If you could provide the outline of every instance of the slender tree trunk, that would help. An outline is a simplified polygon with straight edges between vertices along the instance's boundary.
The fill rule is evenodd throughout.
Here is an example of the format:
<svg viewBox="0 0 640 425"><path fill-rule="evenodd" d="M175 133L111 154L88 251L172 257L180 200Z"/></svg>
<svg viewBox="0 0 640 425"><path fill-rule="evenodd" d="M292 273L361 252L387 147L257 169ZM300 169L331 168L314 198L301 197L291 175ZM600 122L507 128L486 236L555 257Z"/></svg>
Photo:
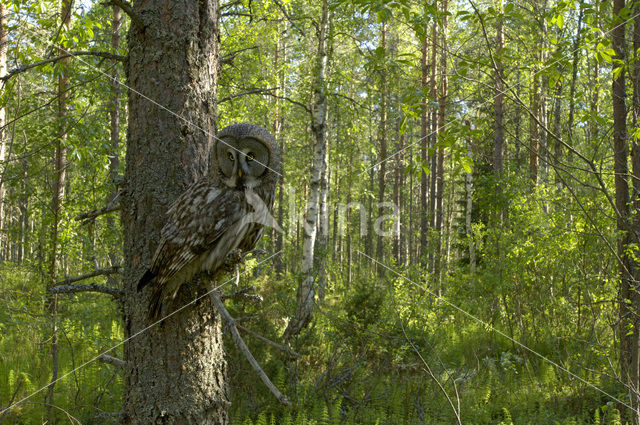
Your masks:
<svg viewBox="0 0 640 425"><path fill-rule="evenodd" d="M284 73L280 68L282 62L285 62L286 56L286 43L282 33L278 30L278 39L275 46L274 59L274 68L277 74L276 91L277 96L286 96L285 89L286 86ZM281 101L279 97L276 97L273 126L273 133L276 140L279 141L283 163L285 162L285 146L280 137L284 122L284 115L280 112ZM278 206L277 210L278 218L278 222L282 225L284 218L284 175L285 171L283 166L278 183ZM277 275L281 277L285 268L285 263L281 254L274 258L274 267ZM283 250L284 242L284 233L279 231L276 235L275 251L279 252Z"/></svg>
<svg viewBox="0 0 640 425"><path fill-rule="evenodd" d="M469 265L469 271L471 275L475 274L476 268L476 259L475 238L472 226L473 200L473 171L465 173L465 228L468 245ZM469 137L466 142L467 146L467 155L472 162L473 158L472 139ZM469 120L464 123L471 129Z"/></svg>
<svg viewBox="0 0 640 425"><path fill-rule="evenodd" d="M639 379L638 351L639 333L634 331L640 324L637 314L640 298L637 290L638 266L629 252L638 240L638 233L630 217L628 171L629 149L627 139L625 71L621 71L613 80L612 87L613 117L614 123L613 134L616 207L617 211L618 249L618 255L621 260L620 267L620 324L619 322L621 376L630 389L632 410L629 415L632 423L636 425L640 422L639 387ZM613 0L613 17L612 44L617 60L624 62L626 54L625 23L619 15L625 5L625 0ZM640 80L633 78L634 86L633 104L635 118L637 106L640 112L640 94L637 84ZM640 32L636 33L634 28L634 48L640 43ZM634 170L640 174L639 158L634 156ZM634 189L640 185L634 184ZM635 71L640 70L636 65ZM638 153L634 147L634 154Z"/></svg>
<svg viewBox="0 0 640 425"><path fill-rule="evenodd" d="M438 285L438 291L441 292L442 288L442 264L443 256L442 249L443 235L442 231L444 208L443 204L444 184L444 148L440 146L437 150L436 189L436 214L435 229L437 236L437 250L434 266L434 277ZM442 0L441 35L441 49L439 69L440 75L440 86L438 116L438 135L444 135L446 123L446 110L448 91L447 62L447 38L446 34L448 18L446 14L448 7L448 0Z"/></svg>
<svg viewBox="0 0 640 425"><path fill-rule="evenodd" d="M112 79L110 85L110 102L109 106L110 126L109 172L109 176L111 189L106 199L106 205L119 201L114 199L116 199L118 192L117 182L118 178L119 160L120 109L120 95L119 72L119 68L114 68L111 75ZM112 33L111 46L114 52L117 52L120 46L121 11L118 6L113 6L112 15ZM108 253L109 261L112 266L120 263L119 256L115 248ZM116 222L114 216L109 213L106 218L107 229L114 231Z"/></svg>
<svg viewBox="0 0 640 425"><path fill-rule="evenodd" d="M494 102L494 161L493 166L498 190L500 190L502 169L503 169L504 129L504 94L503 73L502 52L504 45L504 29L502 16L503 10L503 0L498 0L497 4L499 16L496 22L496 41L495 56L496 66L494 82L495 91Z"/></svg>
<svg viewBox="0 0 640 425"><path fill-rule="evenodd" d="M394 172L393 197L394 203L397 207L399 217L393 222L393 254L396 264L404 264L404 260L402 250L401 230L400 225L403 209L403 201L401 189L402 185L402 179L403 175L402 171L404 144L404 135L399 133L399 128L396 129L397 138L397 142L395 145L396 152L402 152L395 157Z"/></svg>
<svg viewBox="0 0 640 425"><path fill-rule="evenodd" d="M386 62L380 72L381 92L379 142L379 156L381 160L378 172L378 217L382 217L385 214L383 204L385 197L386 174L387 142L387 85ZM382 232L378 232L377 239L377 244L376 257L379 261L384 262L384 241ZM387 56L386 50L387 48L387 24L383 19L381 27L381 44L380 46L383 50L385 59ZM377 266L377 271L380 276L384 275L384 268Z"/></svg>
<svg viewBox="0 0 640 425"><path fill-rule="evenodd" d="M427 93L429 85L428 46L429 23L425 24L425 32L421 52L421 84L423 92L421 118L421 169L420 173L421 177L420 196L420 235L419 256L421 265L426 266L427 258L429 223L429 208L428 204L429 182L428 175L424 168L427 167L429 143L430 139L429 134L429 117L430 113L429 100ZM432 47L435 52L435 45Z"/></svg>
<svg viewBox="0 0 640 425"><path fill-rule="evenodd" d="M431 128L430 141L429 145L432 150L432 154L430 160L430 173L429 223L430 229L435 229L436 203L436 186L437 164L437 157L436 148L438 137L438 111L432 107L431 116ZM431 70L430 81L430 89L431 99L437 99L437 82L436 78L437 62L438 28L436 21L432 25L432 43L430 70ZM435 253L433 249L429 249L429 255L428 264L430 268L432 267ZM434 0L434 7L437 3L437 0Z"/></svg>
<svg viewBox="0 0 640 425"><path fill-rule="evenodd" d="M69 58L58 61L58 94L57 115L58 133L54 143L51 210L50 242L48 268L48 287L52 287L57 280L59 247L59 225L63 201L65 196L67 165L66 154L68 94L69 80L67 69ZM54 395L55 389L55 383L58 377L58 325L57 321L58 305L57 295L53 295L48 300L48 308L52 321L51 346L52 368L51 381L45 397L47 421L52 424L56 423L56 412L52 409L55 405ZM61 22L64 30L68 31L70 27L73 0L63 0L61 4ZM64 53L64 49L60 45L59 54Z"/></svg>
<svg viewBox="0 0 640 425"><path fill-rule="evenodd" d="M540 136L538 122L532 117L530 121L531 130L530 133L529 161L529 172L530 178L534 186L537 184L538 176L538 155ZM533 86L531 96L531 110L536 118L540 118L540 99L539 76L536 69L533 69Z"/></svg>
<svg viewBox="0 0 640 425"><path fill-rule="evenodd" d="M310 175L308 204L305 218L302 267L302 280L298 286L296 310L285 331L284 335L287 340L296 335L309 324L312 318L315 301L315 274L319 271L314 269L316 241L317 237L323 168L326 168L327 128L328 111L326 81L326 76L328 60L327 47L327 40L329 20L328 0L322 0L321 17L318 38L318 46L313 87L312 122L311 126L314 137L314 152Z"/></svg>
<svg viewBox="0 0 640 425"><path fill-rule="evenodd" d="M8 44L9 40L8 35L8 22L9 12L4 2L0 4L0 78L7 74L7 62ZM6 134L5 127L7 119L7 112L4 101L0 105L0 164L3 168L7 166L5 162L6 143L7 139ZM0 182L0 253L6 240L6 233L4 230L4 182ZM0 89L4 92L6 81L0 79Z"/></svg>
<svg viewBox="0 0 640 425"><path fill-rule="evenodd" d="M190 183L207 174L209 155L216 129L217 76L218 72L218 0L188 0L175 7L161 0L134 3L135 11L143 19L144 29L132 22L129 33L128 85L132 88L128 100L129 118L125 178L128 188L121 196L125 265L123 306L125 338L129 338L124 347L124 424L157 424L161 423L219 425L228 423L227 409L229 405L220 316L206 297L199 305L190 305L149 329L147 319L150 291L137 291L135 286L150 262L158 243L168 207ZM174 311L196 299L197 285L183 285L172 305ZM153 103L135 93L141 93L158 103ZM169 111L180 114L181 119Z"/></svg>

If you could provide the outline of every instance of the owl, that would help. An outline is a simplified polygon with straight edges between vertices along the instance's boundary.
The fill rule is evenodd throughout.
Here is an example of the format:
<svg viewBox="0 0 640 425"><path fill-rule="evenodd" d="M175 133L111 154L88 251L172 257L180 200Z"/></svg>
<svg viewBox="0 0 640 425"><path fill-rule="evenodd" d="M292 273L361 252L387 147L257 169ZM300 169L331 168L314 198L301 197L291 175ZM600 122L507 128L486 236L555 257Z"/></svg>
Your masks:
<svg viewBox="0 0 640 425"><path fill-rule="evenodd" d="M280 174L281 160L280 150L273 136L262 127L246 123L229 125L220 131L214 143L208 176L197 181L187 188L169 207L165 224L161 231L161 238L150 267L140 280L137 287L139 291L151 282L152 290L149 313L150 320L158 318L163 302L173 300L182 285L202 271L213 276L224 263L228 254L237 250L245 253L253 249L262 235L265 225L277 226L271 214L273 206L276 183Z"/></svg>

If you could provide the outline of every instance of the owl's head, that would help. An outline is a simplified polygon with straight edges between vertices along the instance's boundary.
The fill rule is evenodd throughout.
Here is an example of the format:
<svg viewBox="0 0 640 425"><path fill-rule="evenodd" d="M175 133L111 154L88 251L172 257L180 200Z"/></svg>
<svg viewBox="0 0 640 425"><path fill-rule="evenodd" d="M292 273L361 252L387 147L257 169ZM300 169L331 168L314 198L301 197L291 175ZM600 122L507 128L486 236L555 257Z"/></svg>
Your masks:
<svg viewBox="0 0 640 425"><path fill-rule="evenodd" d="M242 190L246 188L253 189L264 184L276 183L280 170L281 161L280 150L273 136L265 129L259 126L247 123L231 124L221 130L218 135L213 147L211 167L211 173L230 188Z"/></svg>

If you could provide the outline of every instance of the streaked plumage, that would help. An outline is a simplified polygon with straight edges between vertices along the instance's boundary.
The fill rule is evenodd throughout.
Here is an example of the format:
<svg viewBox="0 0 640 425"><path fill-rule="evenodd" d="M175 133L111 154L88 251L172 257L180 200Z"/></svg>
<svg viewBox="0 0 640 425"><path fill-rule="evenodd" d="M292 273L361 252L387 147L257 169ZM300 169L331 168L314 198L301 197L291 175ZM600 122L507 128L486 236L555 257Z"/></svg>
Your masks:
<svg viewBox="0 0 640 425"><path fill-rule="evenodd" d="M237 249L246 252L253 249L263 233L264 225L272 209L275 189L281 162L279 148L270 133L261 127L249 124L235 124L221 130L213 147L209 175L193 184L175 200L168 210L166 222L161 232L161 239L153 257L151 266L138 283L138 291L151 282L152 288L149 315L151 319L158 318L164 300L173 300L183 284L189 281L198 273L205 272L215 274L231 252Z"/></svg>

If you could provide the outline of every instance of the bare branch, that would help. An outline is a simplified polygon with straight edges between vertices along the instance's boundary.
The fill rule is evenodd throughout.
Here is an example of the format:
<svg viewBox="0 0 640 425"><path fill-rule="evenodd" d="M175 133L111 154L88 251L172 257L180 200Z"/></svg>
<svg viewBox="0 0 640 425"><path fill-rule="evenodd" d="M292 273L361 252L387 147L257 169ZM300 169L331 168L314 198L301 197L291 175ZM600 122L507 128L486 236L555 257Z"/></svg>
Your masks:
<svg viewBox="0 0 640 425"><path fill-rule="evenodd" d="M104 420L121 418L125 417L125 414L123 410L115 412L101 412L94 416L94 419Z"/></svg>
<svg viewBox="0 0 640 425"><path fill-rule="evenodd" d="M109 206L102 208L79 214L74 219L78 221L83 220L82 225L86 224L97 217L106 214L116 211L120 210L120 205L115 205L113 206Z"/></svg>
<svg viewBox="0 0 640 425"><path fill-rule="evenodd" d="M108 3L119 7L128 15L133 23L140 29L144 29L145 26L144 21L141 16L134 10L131 4L124 0L109 0Z"/></svg>
<svg viewBox="0 0 640 425"><path fill-rule="evenodd" d="M305 34L295 23L286 10L285 6L278 0L274 0L274 1L283 14L292 26L295 29L302 35L304 36Z"/></svg>
<svg viewBox="0 0 640 425"><path fill-rule="evenodd" d="M18 382L11 398L5 410L4 409L1 416L0 414L0 421L1 423L4 417L4 416L9 409L13 404L14 400L20 389L22 385L24 380L22 376L21 376Z"/></svg>
<svg viewBox="0 0 640 425"><path fill-rule="evenodd" d="M270 92L266 92L265 94L275 98L284 100L300 107L304 109L307 113L311 114L311 109L306 105L302 103L287 97L278 95L275 94Z"/></svg>
<svg viewBox="0 0 640 425"><path fill-rule="evenodd" d="M236 5L242 4L241 0L238 0L222 5L219 6L219 10L220 12L228 8L232 7Z"/></svg>
<svg viewBox="0 0 640 425"><path fill-rule="evenodd" d="M98 357L98 360L105 363L109 364L118 368L124 368L126 362L120 359L106 354L102 354L102 355Z"/></svg>
<svg viewBox="0 0 640 425"><path fill-rule="evenodd" d="M72 277L68 277L63 280L56 283L52 289L53 289L57 286L64 285L68 285L72 283L87 279L98 276L108 275L118 273L122 270L120 266L113 266L108 268L102 269L98 269L92 272L83 275Z"/></svg>
<svg viewBox="0 0 640 425"><path fill-rule="evenodd" d="M274 88L258 88L260 89L255 89L244 92L243 92L228 96L217 101L219 102L216 103L220 104L242 96L254 94L267 94L272 91L277 90Z"/></svg>
<svg viewBox="0 0 640 425"><path fill-rule="evenodd" d="M20 66L11 70L5 75L0 78L0 80L7 80L14 76L29 70L46 64L55 62L69 57L82 56L95 56L118 61L122 62L126 60L125 56L114 54L109 52L99 51L78 51L74 52L68 52L58 56L33 63Z"/></svg>
<svg viewBox="0 0 640 425"><path fill-rule="evenodd" d="M249 292L257 290L255 286L251 286L246 288L241 289L231 294L226 295L222 295L221 298L223 301L229 299L241 299L246 298L254 300L258 302L263 302L263 297L259 295L255 294L249 294Z"/></svg>
<svg viewBox="0 0 640 425"><path fill-rule="evenodd" d="M105 207L80 214L75 217L75 220L85 220L80 224L84 225L97 217L101 215L120 210L120 206L116 202L123 191L120 191L109 201Z"/></svg>
<svg viewBox="0 0 640 425"><path fill-rule="evenodd" d="M286 345L277 343L257 333L246 328L242 325L236 324L236 326L239 330L248 334L282 351L288 355L293 358L299 358L302 356L298 353L294 352L291 348Z"/></svg>
<svg viewBox="0 0 640 425"><path fill-rule="evenodd" d="M249 50L257 49L259 47L257 46L253 46L241 49L240 49L225 55L221 57L219 61L220 65L224 65L232 63L233 61L239 53Z"/></svg>
<svg viewBox="0 0 640 425"><path fill-rule="evenodd" d="M95 284L76 284L78 285L71 284L66 285L59 285L49 288L48 292L52 294L72 293L85 292L93 292L104 293L112 296L115 298L120 298L123 294L125 292L119 289L103 285Z"/></svg>
<svg viewBox="0 0 640 425"><path fill-rule="evenodd" d="M263 382L280 402L287 407L291 407L291 402L277 389L252 355L239 333L238 328L235 321L226 309L222 301L215 290L209 293L212 302L216 307L219 312L221 317L231 332L233 340L246 357L249 362L256 371Z"/></svg>

